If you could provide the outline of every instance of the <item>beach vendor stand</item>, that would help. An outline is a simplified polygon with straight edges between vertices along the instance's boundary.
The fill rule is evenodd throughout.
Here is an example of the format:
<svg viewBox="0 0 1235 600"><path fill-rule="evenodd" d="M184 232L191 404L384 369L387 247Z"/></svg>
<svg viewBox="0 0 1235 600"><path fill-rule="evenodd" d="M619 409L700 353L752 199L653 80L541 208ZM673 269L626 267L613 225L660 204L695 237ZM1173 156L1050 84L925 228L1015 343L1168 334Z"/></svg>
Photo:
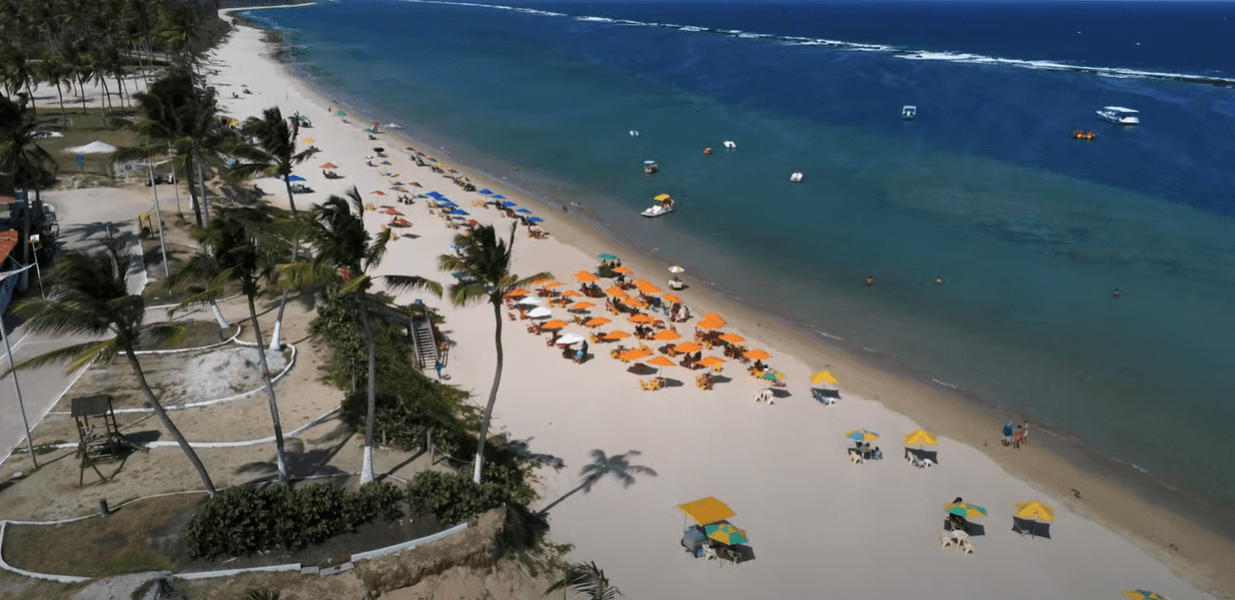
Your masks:
<svg viewBox="0 0 1235 600"><path fill-rule="evenodd" d="M747 543L746 532L728 523L727 519L736 515L729 507L715 497L708 497L677 506L694 525L686 526L680 543L687 552L698 558L706 556L710 558L718 557L717 548L725 549L725 558L731 558L735 563L739 562L741 554L734 546Z"/></svg>

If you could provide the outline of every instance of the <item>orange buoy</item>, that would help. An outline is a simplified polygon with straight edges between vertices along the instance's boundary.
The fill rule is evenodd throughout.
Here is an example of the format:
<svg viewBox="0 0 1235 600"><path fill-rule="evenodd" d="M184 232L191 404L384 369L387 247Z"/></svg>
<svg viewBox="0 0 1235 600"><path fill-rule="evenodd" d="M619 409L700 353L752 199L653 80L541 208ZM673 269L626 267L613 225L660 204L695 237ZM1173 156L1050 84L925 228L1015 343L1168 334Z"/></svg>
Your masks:
<svg viewBox="0 0 1235 600"><path fill-rule="evenodd" d="M1088 140L1092 140L1095 136L1094 132L1090 131L1085 134L1085 138Z"/></svg>
<svg viewBox="0 0 1235 600"><path fill-rule="evenodd" d="M706 156L710 156L713 152L712 148L708 147L703 150L703 155Z"/></svg>

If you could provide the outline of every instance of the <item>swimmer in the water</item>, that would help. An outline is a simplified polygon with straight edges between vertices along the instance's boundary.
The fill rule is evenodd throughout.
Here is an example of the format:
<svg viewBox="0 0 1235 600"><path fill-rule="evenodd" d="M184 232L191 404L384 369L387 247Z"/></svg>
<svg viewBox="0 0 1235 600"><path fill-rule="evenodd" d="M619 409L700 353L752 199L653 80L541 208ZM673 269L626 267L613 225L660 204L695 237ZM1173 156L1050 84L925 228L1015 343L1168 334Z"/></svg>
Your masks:
<svg viewBox="0 0 1235 600"><path fill-rule="evenodd" d="M1121 294L1120 290L1117 288L1115 288L1112 293L1112 297L1118 298Z"/></svg>
<svg viewBox="0 0 1235 600"><path fill-rule="evenodd" d="M934 282L937 285L941 285L943 284L943 280L941 276L937 276L937 277Z"/></svg>
<svg viewBox="0 0 1235 600"><path fill-rule="evenodd" d="M874 282L873 277L869 275L865 278L865 285L869 287L869 286L873 286Z"/></svg>

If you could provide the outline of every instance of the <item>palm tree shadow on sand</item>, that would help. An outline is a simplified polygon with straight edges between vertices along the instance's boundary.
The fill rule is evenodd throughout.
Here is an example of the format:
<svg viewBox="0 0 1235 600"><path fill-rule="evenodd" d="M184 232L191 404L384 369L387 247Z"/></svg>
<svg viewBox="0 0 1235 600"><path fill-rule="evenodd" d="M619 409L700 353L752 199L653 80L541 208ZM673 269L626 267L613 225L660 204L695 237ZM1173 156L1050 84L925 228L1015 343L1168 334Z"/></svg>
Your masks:
<svg viewBox="0 0 1235 600"><path fill-rule="evenodd" d="M554 507L579 491L589 492L593 486L607 475L611 475L620 480L624 488L634 484L636 480L635 475L648 475L654 477L658 475L655 470L645 466L631 464L629 459L642 454L636 450L631 450L626 453L608 456L600 449L591 450L592 462L582 467L580 474L583 479L581 484L563 495L539 511L537 515L544 516Z"/></svg>

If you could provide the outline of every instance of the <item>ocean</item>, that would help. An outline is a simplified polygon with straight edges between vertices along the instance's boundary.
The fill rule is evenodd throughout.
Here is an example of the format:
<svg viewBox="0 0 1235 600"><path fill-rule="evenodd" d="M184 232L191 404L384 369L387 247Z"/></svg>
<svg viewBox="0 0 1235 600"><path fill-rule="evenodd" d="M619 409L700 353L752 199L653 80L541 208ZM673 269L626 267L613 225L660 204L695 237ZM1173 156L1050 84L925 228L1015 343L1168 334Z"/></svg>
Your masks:
<svg viewBox="0 0 1235 600"><path fill-rule="evenodd" d="M892 361L1037 422L1034 431L1068 438L1165 483L1214 498L1229 518L1235 490L1235 351L1235 4L1212 2L752 2L692 0L504 3L349 0L302 8L253 11L249 18L283 32L295 70L343 107L404 125L410 135L439 147L434 154L472 166L558 205L733 299L796 324L823 340L877 360ZM1094 111L1108 104L1138 109L1142 124L1124 128L1098 119ZM637 215L662 191L678 199L678 213L654 221ZM645 177L640 164L658 160L660 173ZM917 120L900 119L905 104L917 105ZM1094 131L1093 141L1074 141L1073 130ZM800 185L787 181L795 170L806 176Z"/></svg>

